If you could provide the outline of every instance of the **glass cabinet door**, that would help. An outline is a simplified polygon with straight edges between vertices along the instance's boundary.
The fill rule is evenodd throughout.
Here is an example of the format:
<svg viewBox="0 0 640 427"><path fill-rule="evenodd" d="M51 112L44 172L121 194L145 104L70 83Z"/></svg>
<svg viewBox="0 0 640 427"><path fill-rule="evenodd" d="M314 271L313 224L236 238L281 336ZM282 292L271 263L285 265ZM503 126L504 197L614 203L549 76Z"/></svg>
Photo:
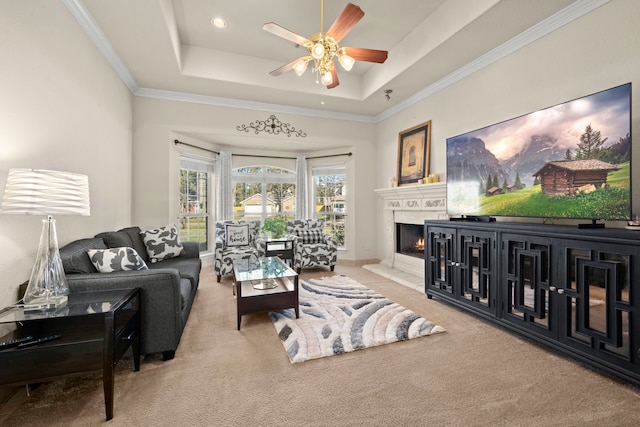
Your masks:
<svg viewBox="0 0 640 427"><path fill-rule="evenodd" d="M564 278L564 292L559 296L563 309L562 313L563 319L560 339L566 344L586 352L595 353L601 358L605 357L619 363L623 361L631 363L637 360L637 353L632 348L632 310L630 288L632 281L633 262L640 262L638 251L627 246L621 247L614 245L594 245L598 249L592 249L590 244L580 245L571 244L564 248L566 270Z"/></svg>
<svg viewBox="0 0 640 427"><path fill-rule="evenodd" d="M459 296L461 300L485 311L495 312L496 296L494 248L495 242L495 234L471 230L460 230L457 241L459 250L458 256L460 273L460 291Z"/></svg>
<svg viewBox="0 0 640 427"><path fill-rule="evenodd" d="M449 294L453 294L453 287L455 280L454 275L455 259L454 242L455 230L450 230L434 228L429 228L425 239L427 247L426 274L426 288L443 292Z"/></svg>
<svg viewBox="0 0 640 427"><path fill-rule="evenodd" d="M557 289L551 283L551 268L552 244L546 239L537 239L530 236L511 236L505 233L502 238L503 250L502 266L504 282L506 287L504 296L506 300L503 305L503 316L505 320L527 329L534 333L554 337L557 333L553 328L552 320L554 307L551 293Z"/></svg>

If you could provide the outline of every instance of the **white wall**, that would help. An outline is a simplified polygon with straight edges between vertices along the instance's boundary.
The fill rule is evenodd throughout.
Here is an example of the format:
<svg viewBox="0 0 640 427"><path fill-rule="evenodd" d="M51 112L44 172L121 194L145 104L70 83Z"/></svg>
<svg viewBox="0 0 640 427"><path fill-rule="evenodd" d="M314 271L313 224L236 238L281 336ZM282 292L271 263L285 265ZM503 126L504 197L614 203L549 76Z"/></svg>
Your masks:
<svg viewBox="0 0 640 427"><path fill-rule="evenodd" d="M376 178L374 141L375 125L277 113L278 119L306 132L306 138L238 133L236 126L267 118L273 112L248 110L138 97L134 101L133 222L145 226L156 226L176 221L178 214L178 184L179 158L181 150L204 155L208 153L172 143L175 139L219 151L228 150L235 154L286 156L294 157L300 153L311 156L352 152L353 156L349 158L340 157L325 161L345 161L348 166L348 196L349 209L347 238L349 250L339 255L342 260L370 259L374 257L375 236L370 232L375 228L375 217L376 199L373 191ZM265 145L263 149L242 148L243 139L257 140ZM206 133L208 142L193 136ZM331 149L317 149L325 145ZM237 160L247 163L245 157ZM259 160L263 164L266 159Z"/></svg>
<svg viewBox="0 0 640 427"><path fill-rule="evenodd" d="M60 243L133 224L153 226L176 220L179 151L172 141L190 133L216 135L212 148L221 148L238 138L235 125L266 117L271 113L141 98L134 99L61 3L48 0L3 0L0 4L0 57L4 61L0 71L0 185L3 189L9 168L20 167L57 169L89 174L92 206L92 217L58 217L58 235ZM634 82L633 137L639 136L638 87L633 78L640 75L640 25L640 9L632 1L614 0L601 8L377 125L281 114L277 117L309 133L305 141L325 143L333 148L322 150L291 139L260 136L267 143L288 146L280 155L340 153L350 151L355 154L348 160L349 252L341 256L347 260L380 258L380 203L372 190L388 186L388 178L396 174L397 132L432 119L431 172L445 174L445 138L630 81ZM0 214L0 272L4 284L0 288L0 306L14 301L17 285L27 279L34 259L40 230L39 218ZM634 212L640 212L640 190L634 190ZM274 151L242 150L236 147L232 151L268 154ZM640 168L634 160L634 181L638 183Z"/></svg>
<svg viewBox="0 0 640 427"><path fill-rule="evenodd" d="M89 175L91 217L57 216L57 232L60 246L77 238L90 237L99 232L129 225L131 220L132 96L60 1L40 0L3 0L0 4L0 107L0 192L3 193L9 168L36 168L68 171ZM41 227L41 217L0 214L0 308L15 302L19 284L28 280L35 258Z"/></svg>
<svg viewBox="0 0 640 427"><path fill-rule="evenodd" d="M387 187L389 178L396 173L397 133L427 120L432 120L431 171L444 177L446 170L446 139L470 131L628 82L633 82L632 104L632 140L640 141L640 43L640 9L635 1L614 0L606 5L449 87L378 125L376 131L377 167L381 171L376 180L377 189ZM633 182L640 182L640 156L636 155L633 162ZM640 212L640 191L636 185L633 191L634 213ZM379 216L377 226L382 227L382 220ZM378 207L382 210L382 203L378 200ZM379 245L378 256L382 255Z"/></svg>

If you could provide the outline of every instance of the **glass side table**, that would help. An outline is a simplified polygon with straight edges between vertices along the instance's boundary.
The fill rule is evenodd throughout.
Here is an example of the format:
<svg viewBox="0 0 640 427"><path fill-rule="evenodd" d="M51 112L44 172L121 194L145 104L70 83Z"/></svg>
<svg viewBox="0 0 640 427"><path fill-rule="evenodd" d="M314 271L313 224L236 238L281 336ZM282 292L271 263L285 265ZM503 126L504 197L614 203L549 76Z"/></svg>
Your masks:
<svg viewBox="0 0 640 427"><path fill-rule="evenodd" d="M70 375L102 370L106 417L107 421L113 418L114 384L114 367L128 348L132 348L135 372L140 368L140 293L138 288L132 289L74 292L70 293L67 305L57 310L37 311L27 311L19 305L7 307L0 311L0 324L16 323L16 330L0 338L0 342L6 342L13 339L33 337L24 344L0 350L0 385L19 385L43 382ZM52 340L39 343L34 341L44 338Z"/></svg>

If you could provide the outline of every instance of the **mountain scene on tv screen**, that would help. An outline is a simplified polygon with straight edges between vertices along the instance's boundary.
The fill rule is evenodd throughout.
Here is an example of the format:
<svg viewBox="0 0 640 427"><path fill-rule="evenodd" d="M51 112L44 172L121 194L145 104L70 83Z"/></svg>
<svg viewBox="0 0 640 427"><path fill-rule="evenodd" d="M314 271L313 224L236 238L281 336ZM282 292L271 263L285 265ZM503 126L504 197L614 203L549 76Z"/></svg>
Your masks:
<svg viewBox="0 0 640 427"><path fill-rule="evenodd" d="M605 219L628 219L630 214L630 170L631 148L630 125L630 83L452 138L447 139L447 169L449 213L509 216L554 217ZM468 195L472 190L478 195Z"/></svg>

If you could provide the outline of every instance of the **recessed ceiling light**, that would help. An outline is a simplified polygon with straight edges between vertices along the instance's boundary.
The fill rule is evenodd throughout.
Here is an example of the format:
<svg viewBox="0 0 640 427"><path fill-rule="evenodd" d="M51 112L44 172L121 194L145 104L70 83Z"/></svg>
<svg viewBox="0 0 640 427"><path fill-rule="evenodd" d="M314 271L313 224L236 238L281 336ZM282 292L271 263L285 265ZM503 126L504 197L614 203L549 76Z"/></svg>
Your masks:
<svg viewBox="0 0 640 427"><path fill-rule="evenodd" d="M219 17L215 17L211 19L211 25L212 25L217 28L223 29L227 27L228 25L227 21L223 18Z"/></svg>

